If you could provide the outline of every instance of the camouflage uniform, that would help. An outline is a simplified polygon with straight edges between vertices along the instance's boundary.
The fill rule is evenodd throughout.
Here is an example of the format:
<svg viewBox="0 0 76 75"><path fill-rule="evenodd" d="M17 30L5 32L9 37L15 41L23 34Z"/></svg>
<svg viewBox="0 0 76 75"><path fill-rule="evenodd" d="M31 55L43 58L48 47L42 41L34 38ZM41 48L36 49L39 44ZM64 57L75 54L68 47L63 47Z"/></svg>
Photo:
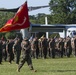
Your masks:
<svg viewBox="0 0 76 75"><path fill-rule="evenodd" d="M0 65L2 62L2 41L0 39Z"/></svg>
<svg viewBox="0 0 76 75"><path fill-rule="evenodd" d="M14 58L13 50L12 50L14 42L13 43L12 39L9 39L6 45L6 49L8 57L8 60L10 64L11 64L11 63Z"/></svg>
<svg viewBox="0 0 76 75"><path fill-rule="evenodd" d="M21 52L22 47L21 49L21 43L19 37L16 41L15 39L15 42L13 46L13 52L16 56L16 64L20 64L19 63Z"/></svg>
<svg viewBox="0 0 76 75"><path fill-rule="evenodd" d="M72 49L71 42L70 38L68 38L67 43L66 47L67 45L67 57L71 57L70 56L72 53Z"/></svg>
<svg viewBox="0 0 76 75"><path fill-rule="evenodd" d="M64 43L62 37L59 43L59 46L61 57L63 57L64 47Z"/></svg>
<svg viewBox="0 0 76 75"><path fill-rule="evenodd" d="M23 53L22 56L23 54L21 62L18 67L18 70L17 71L19 72L21 68L24 64L26 61L31 70L34 70L32 65L31 54L30 55L31 51L31 46L29 41L27 40L29 39L24 39L21 44Z"/></svg>
<svg viewBox="0 0 76 75"><path fill-rule="evenodd" d="M74 45L75 47L74 46L75 50L75 57L76 55L76 36L74 40Z"/></svg>
<svg viewBox="0 0 76 75"><path fill-rule="evenodd" d="M3 41L2 47L3 57L4 61L6 61L7 57L6 46L6 41Z"/></svg>
<svg viewBox="0 0 76 75"><path fill-rule="evenodd" d="M56 49L55 51L56 44L54 39L50 39L52 40L49 42L50 49L51 47L51 52L52 58L55 58L55 53Z"/></svg>
<svg viewBox="0 0 76 75"><path fill-rule="evenodd" d="M37 55L34 55L36 59L37 58L38 60L39 54L39 42L37 38L35 38L34 42L33 40L33 44L35 51L33 52Z"/></svg>
<svg viewBox="0 0 76 75"><path fill-rule="evenodd" d="M47 57L47 48L48 46L47 39L44 37L42 41L42 46L43 56L45 60Z"/></svg>

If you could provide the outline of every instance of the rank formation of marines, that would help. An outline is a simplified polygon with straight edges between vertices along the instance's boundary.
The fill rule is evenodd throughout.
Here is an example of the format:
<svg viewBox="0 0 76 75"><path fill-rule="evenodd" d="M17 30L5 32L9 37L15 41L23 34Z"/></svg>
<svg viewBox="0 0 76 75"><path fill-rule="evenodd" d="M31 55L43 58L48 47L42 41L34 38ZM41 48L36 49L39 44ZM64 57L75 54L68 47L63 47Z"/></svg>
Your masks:
<svg viewBox="0 0 76 75"><path fill-rule="evenodd" d="M15 61L15 62L18 66L17 70L19 73L21 69L25 62L27 62L28 65L30 69L31 70L35 72L38 70L35 70L32 63L32 59L41 59L41 58L45 59L50 58L54 58L58 57L61 58L66 57L70 58L71 56L71 55L75 57L76 57L76 37L71 38L69 37L63 38L59 38L55 37L57 38L52 38L46 39L46 37L42 37L38 39L38 37L36 37L31 40L30 40L27 38L22 39L22 38L17 37L14 39L0 39L0 64L5 61L5 62L8 61L10 65L11 64Z"/></svg>

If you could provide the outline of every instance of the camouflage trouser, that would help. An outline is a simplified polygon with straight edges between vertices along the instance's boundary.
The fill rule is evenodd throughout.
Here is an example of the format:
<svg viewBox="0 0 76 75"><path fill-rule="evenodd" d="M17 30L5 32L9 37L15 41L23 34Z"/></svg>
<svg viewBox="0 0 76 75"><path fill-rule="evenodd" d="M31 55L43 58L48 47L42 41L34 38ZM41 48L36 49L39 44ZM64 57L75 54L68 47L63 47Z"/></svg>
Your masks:
<svg viewBox="0 0 76 75"><path fill-rule="evenodd" d="M20 70L22 66L23 66L26 61L27 63L30 68L30 70L33 70L32 62L31 57L30 55L24 55L22 58L21 62L18 67L19 71Z"/></svg>
<svg viewBox="0 0 76 75"><path fill-rule="evenodd" d="M20 59L21 51L17 51L15 54L16 58L16 64L19 64Z"/></svg>
<svg viewBox="0 0 76 75"><path fill-rule="evenodd" d="M45 59L47 56L47 47L43 47L42 49L43 51L43 55Z"/></svg>
<svg viewBox="0 0 76 75"><path fill-rule="evenodd" d="M67 48L66 52L67 50L67 58L68 56L69 58L72 53L72 48Z"/></svg>
<svg viewBox="0 0 76 75"><path fill-rule="evenodd" d="M11 64L12 60L14 60L14 55L11 51L11 53L8 53L8 60Z"/></svg>
<svg viewBox="0 0 76 75"><path fill-rule="evenodd" d="M2 53L0 53L0 65L2 61Z"/></svg>

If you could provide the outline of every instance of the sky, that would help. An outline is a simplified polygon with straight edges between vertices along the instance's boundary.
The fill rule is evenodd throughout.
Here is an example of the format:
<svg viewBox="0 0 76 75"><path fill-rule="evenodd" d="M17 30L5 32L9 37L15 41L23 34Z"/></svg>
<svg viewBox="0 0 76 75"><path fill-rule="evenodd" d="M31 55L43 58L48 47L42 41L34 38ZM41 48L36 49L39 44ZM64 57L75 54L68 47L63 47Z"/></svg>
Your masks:
<svg viewBox="0 0 76 75"><path fill-rule="evenodd" d="M0 8L8 8L6 9L16 8L22 5L26 0L0 0ZM28 7L33 6L44 6L49 4L50 0L27 0ZM49 7L45 7L47 8L42 8L37 10L31 11L30 10L29 15L38 15L36 14L41 13L50 14Z"/></svg>

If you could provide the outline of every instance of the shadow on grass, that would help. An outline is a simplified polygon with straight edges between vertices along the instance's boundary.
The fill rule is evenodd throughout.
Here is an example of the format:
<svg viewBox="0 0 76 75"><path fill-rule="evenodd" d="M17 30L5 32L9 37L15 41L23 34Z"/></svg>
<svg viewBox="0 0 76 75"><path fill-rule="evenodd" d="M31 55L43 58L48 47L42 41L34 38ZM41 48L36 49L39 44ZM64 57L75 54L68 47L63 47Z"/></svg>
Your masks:
<svg viewBox="0 0 76 75"><path fill-rule="evenodd" d="M40 70L42 71L38 70L41 72L41 71L44 72L76 72L76 70Z"/></svg>
<svg viewBox="0 0 76 75"><path fill-rule="evenodd" d="M76 70L50 70L53 72L76 72Z"/></svg>

